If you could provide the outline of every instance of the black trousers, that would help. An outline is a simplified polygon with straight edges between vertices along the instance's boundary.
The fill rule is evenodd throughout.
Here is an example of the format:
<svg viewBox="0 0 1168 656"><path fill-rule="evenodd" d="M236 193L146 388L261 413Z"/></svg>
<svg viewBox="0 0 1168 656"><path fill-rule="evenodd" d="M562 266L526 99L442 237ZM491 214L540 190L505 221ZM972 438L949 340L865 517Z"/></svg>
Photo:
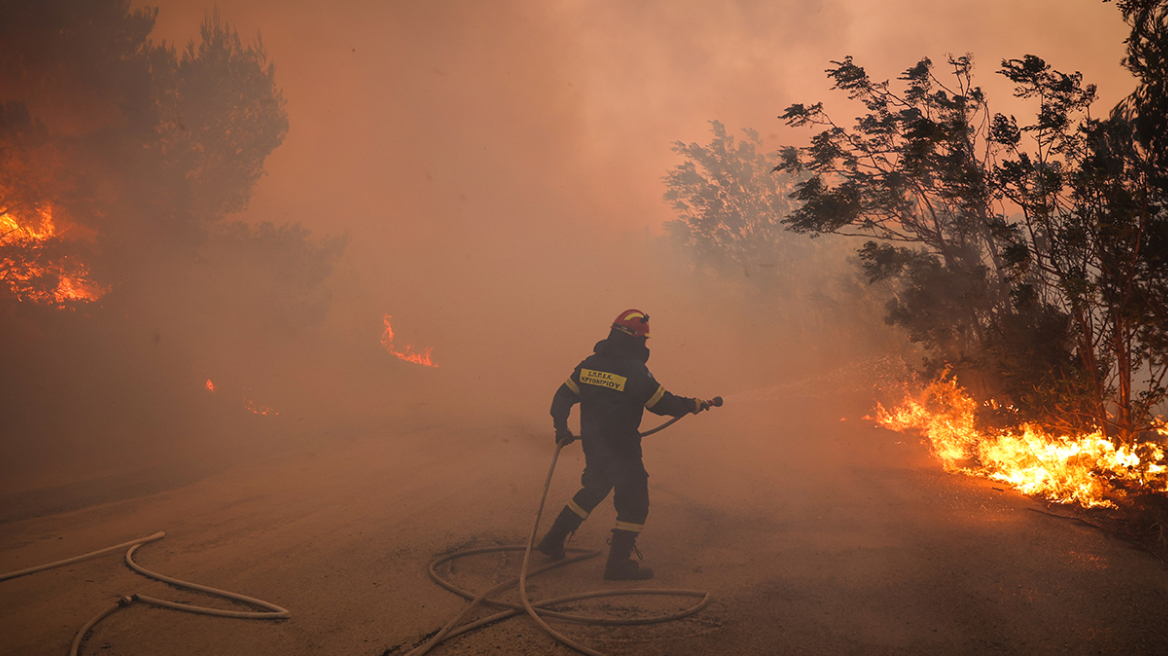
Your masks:
<svg viewBox="0 0 1168 656"><path fill-rule="evenodd" d="M584 518L607 497L610 491L614 491L614 505L617 512L617 529L638 532L642 530L649 511L649 499L647 483L648 474L644 468L642 459L637 455L615 453L600 439L581 439L586 465L581 478L582 487L573 497L569 508Z"/></svg>

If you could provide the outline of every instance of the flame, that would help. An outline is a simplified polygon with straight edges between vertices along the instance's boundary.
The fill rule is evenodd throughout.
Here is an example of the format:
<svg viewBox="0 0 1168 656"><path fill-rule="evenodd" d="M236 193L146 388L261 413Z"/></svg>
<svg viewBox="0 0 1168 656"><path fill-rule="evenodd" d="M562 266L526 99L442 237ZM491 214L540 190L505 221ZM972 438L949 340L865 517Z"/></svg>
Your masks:
<svg viewBox="0 0 1168 656"><path fill-rule="evenodd" d="M213 383L210 379L207 379L205 385L206 389L212 392L216 391L216 389Z"/></svg>
<svg viewBox="0 0 1168 656"><path fill-rule="evenodd" d="M432 347L427 347L420 352L415 352L413 345L406 345L403 351L395 350L393 342L394 340L394 333L391 324L391 315L386 314L383 318L385 329L381 342L388 352L405 361L428 367L438 368L438 365L432 362L431 357Z"/></svg>
<svg viewBox="0 0 1168 656"><path fill-rule="evenodd" d="M956 378L938 380L889 411L878 403L876 421L883 427L898 431L918 430L925 435L946 471L981 476L1005 483L1026 494L1040 496L1058 503L1077 503L1084 507L1118 507L1114 501L1133 488L1148 492L1168 492L1168 466L1162 446L1154 442L1137 442L1131 445L1117 445L1100 431L1079 435L1052 435L1032 425L1024 425L1017 429L996 431L980 430L975 426L976 403L957 383ZM1161 423L1154 429L1162 438L1168 437L1168 427Z"/></svg>
<svg viewBox="0 0 1168 656"><path fill-rule="evenodd" d="M61 238L53 218L51 208L46 206L38 210L30 217L19 217L11 212L0 213L0 281L7 283L11 291L19 300L63 306L68 301L90 302L98 299L109 290L89 280L88 267L66 256L54 261L40 261L40 251L46 245ZM46 288L45 282L53 280L57 283L51 288Z"/></svg>

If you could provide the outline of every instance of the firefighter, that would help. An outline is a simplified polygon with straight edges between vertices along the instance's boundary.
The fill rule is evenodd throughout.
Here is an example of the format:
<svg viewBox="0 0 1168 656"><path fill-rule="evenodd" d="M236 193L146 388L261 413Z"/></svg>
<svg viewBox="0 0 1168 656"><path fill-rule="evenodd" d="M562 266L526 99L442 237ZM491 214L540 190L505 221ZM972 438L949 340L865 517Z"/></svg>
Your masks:
<svg viewBox="0 0 1168 656"><path fill-rule="evenodd" d="M707 401L673 395L656 381L645 365L648 359L649 317L643 312L631 308L621 313L612 325L608 338L596 344L593 355L581 362L554 395L551 409L557 445L566 445L575 439L567 424L572 407L580 402L580 437L585 457L581 488L563 509L536 549L555 560L564 558L564 542L581 524L595 507L613 490L617 519L604 576L608 580L642 580L653 578L652 570L631 559L637 536L642 531L649 509L647 473L643 465L639 427L644 409L659 415L678 417L709 409Z"/></svg>

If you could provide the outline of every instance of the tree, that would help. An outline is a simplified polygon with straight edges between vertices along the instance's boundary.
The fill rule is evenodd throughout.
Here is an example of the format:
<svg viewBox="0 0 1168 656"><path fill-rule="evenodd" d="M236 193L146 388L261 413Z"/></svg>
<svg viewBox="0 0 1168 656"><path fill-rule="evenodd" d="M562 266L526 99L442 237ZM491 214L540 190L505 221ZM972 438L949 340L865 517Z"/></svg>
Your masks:
<svg viewBox="0 0 1168 656"><path fill-rule="evenodd" d="M24 288L51 285L57 262L36 262L52 250L63 258L70 250L85 251L96 277L119 288L156 276L178 261L193 261L213 225L244 208L269 154L280 145L289 128L285 104L261 41L245 46L236 32L213 11L202 23L199 43L192 42L179 54L173 47L148 40L157 10L131 9L129 0L47 0L4 3L0 10L0 213L6 217L7 230L38 238L18 244L15 233L1 243L0 279L23 279ZM46 217L53 217L50 231L42 229ZM8 285L18 299L30 296ZM90 237L76 240L74 227Z"/></svg>
<svg viewBox="0 0 1168 656"><path fill-rule="evenodd" d="M245 208L253 186L262 177L264 159L281 144L289 127L283 96L275 81L275 66L269 62L261 40L244 47L237 33L224 23L216 10L206 18L200 29L201 43L190 42L179 57L171 48L153 52L155 76L153 95L160 119L149 142L150 154L142 162L160 170L178 197L174 199L188 206L194 221L212 221Z"/></svg>
<svg viewBox="0 0 1168 656"><path fill-rule="evenodd" d="M130 0L12 0L0 3L0 317L0 368L13 373L0 381L0 395L8 401L3 432L11 449L1 467L17 468L78 436L77 452L95 458L107 445L132 442L136 449L165 448L172 436L210 439L237 424L205 429L210 418L202 382L212 371L233 371L236 385L273 385L274 366L303 355L304 347L289 339L323 320L331 299L323 283L343 249L342 239L321 239L300 226L248 225L230 215L245 208L268 156L282 143L289 126L284 100L261 40L246 42L214 11L205 17L197 38L182 49L149 40L157 10L132 9Z"/></svg>
<svg viewBox="0 0 1168 656"><path fill-rule="evenodd" d="M1040 102L1035 122L1019 126L1016 118L989 114L982 91L972 84L972 60L968 56L949 59L952 82L944 83L926 58L900 76L905 89L895 92L887 82L875 82L848 57L827 71L835 86L868 109L851 130L836 125L820 106L791 105L782 116L790 125L823 127L806 149L787 148L776 170L813 172L792 195L803 204L783 221L794 230L815 234L828 232L873 238L859 250L863 268L872 280L895 279L901 291L889 307L888 322L907 327L912 338L932 348L937 366L963 366L979 374L983 394L1005 394L1031 420L1080 429L1098 426L1128 437L1147 424L1152 406L1164 398L1165 352L1154 301L1168 288L1156 278L1157 240L1163 240L1163 213L1153 200L1153 163L1138 143L1132 121L1119 117L1099 121L1089 116L1095 88L1082 84L1081 75L1056 72L1037 56L1003 62L1000 72L1014 82L1017 96Z"/></svg>
<svg viewBox="0 0 1168 656"><path fill-rule="evenodd" d="M1131 34L1127 40L1128 51L1123 63L1139 82L1136 90L1113 109L1111 116L1113 123L1130 126L1133 145L1130 155L1140 162L1140 175L1144 176L1147 205L1139 209L1144 217L1152 219L1144 224L1142 232L1146 242L1139 257L1141 285L1140 303L1153 319L1145 325L1140 338L1154 353L1168 352L1168 229L1165 225L1164 214L1168 205L1168 0L1119 0L1117 4L1131 28Z"/></svg>
<svg viewBox="0 0 1168 656"><path fill-rule="evenodd" d="M1000 319L1015 312L1009 282L1001 272L1009 254L1003 248L1018 230L1007 221L990 185L990 156L986 140L989 118L984 95L972 82L973 60L968 56L949 59L949 82L935 74L932 62L924 58L900 77L904 90L894 90L888 82L875 82L849 56L826 71L834 86L862 103L867 111L850 131L834 122L821 105L791 105L781 117L794 127L821 127L807 148L784 148L776 172L811 173L791 195L801 205L783 221L795 232L813 234L832 233L869 239L858 252L862 268L870 282L890 282L898 290L888 306L887 322L906 328L912 340L924 344L935 354L929 368L956 367L984 374L994 331L1003 324ZM1001 381L982 376L979 381L986 390L1001 388Z"/></svg>
<svg viewBox="0 0 1168 656"><path fill-rule="evenodd" d="M738 268L748 277L767 270L775 271L785 259L783 250L799 249L800 245L783 238L780 220L791 208L787 195L791 187L790 180L769 174L774 165L773 155L764 154L758 133L750 129L743 130L745 138L736 141L719 121L711 121L713 140L707 145L676 143L671 150L687 160L669 172L664 179L667 189L664 198L681 218L666 223L666 231L675 242L693 250L696 261L709 266Z"/></svg>
<svg viewBox="0 0 1168 656"><path fill-rule="evenodd" d="M1161 330L1147 300L1159 287L1149 273L1149 238L1163 230L1166 218L1152 201L1149 157L1138 148L1133 122L1116 114L1105 120L1090 118L1091 87L1083 88L1079 76L1058 73L1036 56L1023 59L1004 61L1001 72L1016 84L1016 96L1038 99L1041 108L1036 122L1019 128L1014 117L995 116L991 139L1001 147L1002 162L995 167L995 181L1002 194L1019 209L1018 222L1026 235L1013 246L1018 256L1010 263L1016 275L1028 275L1027 287L1055 300L1072 320L1074 339L1094 404L1089 417L1101 426L1113 422L1124 437L1143 427L1153 406L1165 397L1166 353L1155 345ZM1145 380L1142 391L1134 390L1139 372ZM1024 134L1031 137L1028 151L1021 146Z"/></svg>
<svg viewBox="0 0 1168 656"><path fill-rule="evenodd" d="M1125 21L1131 26L1131 34L1126 41L1128 48L1123 64L1140 82L1135 91L1117 105L1112 112L1113 117L1131 121L1135 130L1136 145L1145 152L1147 157L1153 158L1154 170L1158 172L1156 186L1161 197L1168 194L1168 144L1168 3L1164 0L1116 0Z"/></svg>
<svg viewBox="0 0 1168 656"><path fill-rule="evenodd" d="M729 134L721 122L711 121L712 139L707 144L676 142L672 150L683 159L663 179L667 190L663 197L679 217L666 223L665 243L687 263L694 265L692 283L722 297L736 299L717 312L742 312L751 324L768 327L763 334L801 341L804 353L812 353L829 343L817 356L834 360L874 348L889 348L889 332L869 319L879 315L882 297L865 288L845 262L850 253L846 239L830 236L814 240L804 239L783 228L783 217L796 208L789 197L800 177L773 174L778 154L765 151L757 131L744 129L739 139Z"/></svg>

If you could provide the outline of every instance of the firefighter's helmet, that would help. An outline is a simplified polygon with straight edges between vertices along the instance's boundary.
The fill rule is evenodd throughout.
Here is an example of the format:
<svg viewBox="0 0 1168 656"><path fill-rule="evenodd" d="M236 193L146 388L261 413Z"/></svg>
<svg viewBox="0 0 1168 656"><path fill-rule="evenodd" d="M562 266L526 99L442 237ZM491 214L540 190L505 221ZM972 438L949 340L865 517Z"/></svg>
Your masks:
<svg viewBox="0 0 1168 656"><path fill-rule="evenodd" d="M635 337L650 337L649 320L649 316L645 313L635 309L631 309L620 313L614 322L612 328L620 331Z"/></svg>

